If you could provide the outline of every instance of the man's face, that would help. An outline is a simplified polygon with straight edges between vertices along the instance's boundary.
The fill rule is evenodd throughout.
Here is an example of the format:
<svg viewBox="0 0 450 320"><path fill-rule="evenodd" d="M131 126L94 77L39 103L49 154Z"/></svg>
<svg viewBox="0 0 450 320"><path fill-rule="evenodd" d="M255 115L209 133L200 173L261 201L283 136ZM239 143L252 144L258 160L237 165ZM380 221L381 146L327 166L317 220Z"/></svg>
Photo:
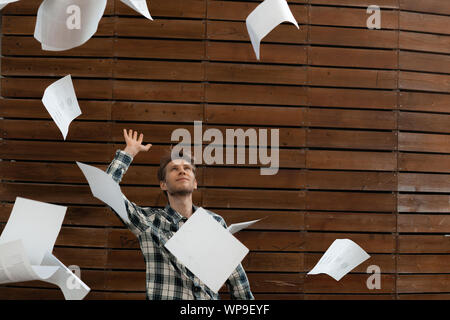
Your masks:
<svg viewBox="0 0 450 320"><path fill-rule="evenodd" d="M166 177L165 181L160 181L160 185L161 189L167 191L170 195L174 196L179 195L184 195L191 194L197 187L197 182L194 174L192 165L184 159L176 159L170 162L169 162L165 169L166 171Z"/></svg>

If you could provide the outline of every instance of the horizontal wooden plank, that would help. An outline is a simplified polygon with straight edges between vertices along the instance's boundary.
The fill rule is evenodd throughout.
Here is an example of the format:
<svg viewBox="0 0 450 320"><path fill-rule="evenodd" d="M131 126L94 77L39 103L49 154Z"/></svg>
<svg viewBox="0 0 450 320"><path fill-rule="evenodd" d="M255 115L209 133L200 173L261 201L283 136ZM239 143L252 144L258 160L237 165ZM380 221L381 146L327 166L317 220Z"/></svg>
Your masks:
<svg viewBox="0 0 450 320"><path fill-rule="evenodd" d="M374 109L396 109L397 101L397 96L395 92L391 91L369 90L352 89L318 88L313 88L309 87L308 92L309 102L310 106L327 107L361 108Z"/></svg>
<svg viewBox="0 0 450 320"><path fill-rule="evenodd" d="M305 85L307 80L307 71L306 67L274 65L276 66L257 64L241 64L219 63L206 63L206 80L210 82L228 82L251 83L280 84Z"/></svg>
<svg viewBox="0 0 450 320"><path fill-rule="evenodd" d="M320 274L318 275L309 275L305 277L305 285L304 292L308 294L315 293L377 293L375 294L384 293L395 293L395 276L382 274L380 275L381 289L369 289L366 283L370 275L368 274L349 274L347 275L339 281L337 281L329 276L324 274Z"/></svg>
<svg viewBox="0 0 450 320"><path fill-rule="evenodd" d="M281 211L245 210L223 209L214 209L214 212L221 215L225 220L228 225L241 222L262 219L261 221L247 228L248 230L255 229L262 230L260 229L269 230L295 230L299 231L304 229L304 216L303 212L295 211ZM289 224L285 222L289 220Z"/></svg>
<svg viewBox="0 0 450 320"><path fill-rule="evenodd" d="M191 18L201 18L205 17L206 11L205 0L175 0L171 1L157 0L152 1L147 3L150 12L153 17L168 17ZM140 14L120 1L118 0L113 1L115 10L115 14L122 15L130 15L139 16Z"/></svg>
<svg viewBox="0 0 450 320"><path fill-rule="evenodd" d="M446 36L447 35L428 34L413 32L399 31L399 48L401 49L421 51L429 52L442 53L450 53L450 37Z"/></svg>
<svg viewBox="0 0 450 320"><path fill-rule="evenodd" d="M218 40L241 41L249 41L249 37L245 22L239 22L221 21L209 20L207 23L207 40ZM308 26L302 25L300 29L297 29L294 25L286 23L278 26L263 39L260 51L264 53L264 42L295 44L303 44L307 42ZM252 46L249 42L248 46ZM257 61L255 56L254 61Z"/></svg>
<svg viewBox="0 0 450 320"><path fill-rule="evenodd" d="M222 105L209 104L205 106L206 120L208 123L215 124L228 124L259 125L268 125L291 126L299 126L305 124L305 119L306 109L302 108L288 107L253 106ZM236 118L236 114L240 114L238 118Z"/></svg>
<svg viewBox="0 0 450 320"><path fill-rule="evenodd" d="M311 6L309 12L310 18L308 22L314 25L341 26L367 28L367 18L368 20L367 8L345 8L335 7L315 6ZM396 11L386 10L383 12L382 29L398 29L398 15Z"/></svg>
<svg viewBox="0 0 450 320"><path fill-rule="evenodd" d="M396 248L396 240L394 235L390 234L374 234L368 233L364 234L360 233L341 233L307 232L304 238L305 242L304 246L306 251L318 251L325 252L336 239L350 239L356 243L369 254L374 253L394 253Z"/></svg>
<svg viewBox="0 0 450 320"><path fill-rule="evenodd" d="M117 100L146 100L161 101L198 102L203 102L204 91L202 83L193 83L185 82L187 83L175 82L160 82L154 81L150 82L117 80L113 84L113 98Z"/></svg>
<svg viewBox="0 0 450 320"><path fill-rule="evenodd" d="M156 103L134 102L114 102L112 106L111 119L122 121L134 121L171 122L189 122L193 123L194 120L203 121L203 105L199 104L173 103Z"/></svg>
<svg viewBox="0 0 450 320"><path fill-rule="evenodd" d="M310 44L315 45L327 45L359 47L392 49L397 48L398 38L397 31L391 30L370 30L367 28L362 29L339 27L311 26L310 29Z"/></svg>
<svg viewBox="0 0 450 320"><path fill-rule="evenodd" d="M261 208L268 209L302 209L305 205L305 193L297 191L256 190L219 189L205 189L203 195L203 205L208 207L237 208L251 208L257 209Z"/></svg>
<svg viewBox="0 0 450 320"><path fill-rule="evenodd" d="M12 14L17 15L25 15L36 14L37 11L42 2L39 0L28 0L22 2L12 3L7 6L2 12L3 14L8 15ZM114 9L115 5L114 1L108 1L103 15L111 15L114 13Z"/></svg>
<svg viewBox="0 0 450 320"><path fill-rule="evenodd" d="M396 259L395 255L387 254L371 254L370 258L351 270L351 274L356 273L366 273L369 266L375 265L379 267L381 273L395 273L396 267ZM323 255L324 254L320 254L304 253L304 262L305 260L304 271L309 273L318 262ZM368 277L372 273L368 273Z"/></svg>
<svg viewBox="0 0 450 320"><path fill-rule="evenodd" d="M450 173L450 159L448 155L430 154L408 153L399 153L398 166L400 171L408 171L431 172L435 172Z"/></svg>
<svg viewBox="0 0 450 320"><path fill-rule="evenodd" d="M336 130L314 129L307 129L306 146L308 147L335 148L358 149L387 150L395 150L397 146L396 147L397 138L395 132L374 132L351 130Z"/></svg>
<svg viewBox="0 0 450 320"><path fill-rule="evenodd" d="M450 212L450 203L448 195L441 195L419 194L398 194L398 211L401 212Z"/></svg>
<svg viewBox="0 0 450 320"><path fill-rule="evenodd" d="M396 154L393 152L373 152L351 151L314 150L308 150L306 162L307 168L313 169L334 169L357 170L365 170L394 171L396 167Z"/></svg>
<svg viewBox="0 0 450 320"><path fill-rule="evenodd" d="M1 71L3 76L42 76L63 77L69 73L73 77L111 78L113 75L113 59L94 59L60 58L41 58L3 57L1 60Z"/></svg>
<svg viewBox="0 0 450 320"><path fill-rule="evenodd" d="M399 132L398 147L399 150L404 151L432 152L450 153L450 140L447 135L431 134L414 133L404 132Z"/></svg>
<svg viewBox="0 0 450 320"><path fill-rule="evenodd" d="M164 19L157 19L151 22L146 19L138 19L132 18L120 17L115 20L114 28L115 26L115 35L119 37L137 37L167 38L194 39L203 39L205 32L205 22L201 20L190 20L186 19L180 20L172 19L168 20Z"/></svg>
<svg viewBox="0 0 450 320"><path fill-rule="evenodd" d="M96 226L105 227L109 226L120 227L124 227L123 223L119 219L109 208L103 207L75 206L67 206L66 214L63 223L64 225L81 226ZM13 203L2 203L0 206L0 222L7 222L13 207Z"/></svg>
<svg viewBox="0 0 450 320"><path fill-rule="evenodd" d="M56 203L61 204L84 204L103 205L103 202L92 196L89 186L71 186L65 185L43 184L17 183L4 183L0 185L1 192L0 201L14 201L17 195L39 201ZM131 201L143 206L164 206L168 202L159 187L122 187L121 190L127 197ZM197 190L193 195L193 200L195 204L201 202L202 190Z"/></svg>
<svg viewBox="0 0 450 320"><path fill-rule="evenodd" d="M4 16L2 20L2 31L4 35L33 35L34 33L36 21L36 16ZM94 36L113 36L114 32L114 23L115 25L114 17L103 16L98 24L98 28Z"/></svg>
<svg viewBox="0 0 450 320"><path fill-rule="evenodd" d="M398 217L398 232L414 232L423 233L427 232L434 233L446 233L450 234L450 216L446 215L435 215L413 214L399 214Z"/></svg>
<svg viewBox="0 0 450 320"><path fill-rule="evenodd" d="M202 186L225 187L268 188L291 188L300 189L305 187L305 177L300 170L279 170L275 176L261 175L260 169L250 169L242 168L230 170L229 168L213 168L209 167L205 168Z"/></svg>
<svg viewBox="0 0 450 320"><path fill-rule="evenodd" d="M424 71L429 72L450 73L450 58L448 55L438 54L434 54L414 52L400 51L399 62L399 67L401 70Z"/></svg>
<svg viewBox="0 0 450 320"><path fill-rule="evenodd" d="M376 191L393 191L397 190L397 181L395 173L383 172L362 172L340 171L328 171L310 170L306 172L306 188L309 189L333 190Z"/></svg>
<svg viewBox="0 0 450 320"><path fill-rule="evenodd" d="M303 291L304 275L300 274L276 273L265 274L263 273L247 273L252 293L264 292L265 293L269 292L274 293L299 293Z"/></svg>
<svg viewBox="0 0 450 320"><path fill-rule="evenodd" d="M88 247L92 247L103 248L108 246L108 235L109 231L105 228L96 228L74 227L62 227L57 239L55 245L65 246Z"/></svg>
<svg viewBox="0 0 450 320"><path fill-rule="evenodd" d="M304 235L300 232L275 232L253 231L243 231L245 232L240 232L235 235L237 239L243 243L249 250L256 251L303 251L305 243L304 242Z"/></svg>
<svg viewBox="0 0 450 320"><path fill-rule="evenodd" d="M305 212L305 230L322 231L344 231L367 232L396 232L396 218L394 214L382 214L360 213L321 212Z"/></svg>
<svg viewBox="0 0 450 320"><path fill-rule="evenodd" d="M215 19L224 20L245 21L247 17L258 5L258 3L248 2L213 1L207 1L207 18L211 20ZM307 6L303 5L299 5L295 4L290 1L290 9L294 17L299 24L303 24L307 23L308 10Z"/></svg>
<svg viewBox="0 0 450 320"><path fill-rule="evenodd" d="M415 92L400 92L399 97L399 109L406 110L417 111L440 112L449 112L447 105L450 101L450 95L444 94L429 93ZM421 114L421 116L427 116L422 114Z"/></svg>
<svg viewBox="0 0 450 320"><path fill-rule="evenodd" d="M450 32L444 28L440 27L444 24L448 23L448 17L432 14L428 14L422 13L401 11L399 18L399 28L402 30L431 33L450 34ZM420 21L420 23L417 22Z"/></svg>
<svg viewBox="0 0 450 320"><path fill-rule="evenodd" d="M284 106L299 106L306 105L307 99L307 90L303 87L279 86L274 85L270 86L260 85L248 85L226 84L205 84L206 92L206 102L225 103L250 104L258 104L263 105L268 104Z"/></svg>
<svg viewBox="0 0 450 320"><path fill-rule="evenodd" d="M372 129L390 129L392 130L396 128L396 114L392 111L364 110L351 110L321 109L311 108L307 110L306 117L306 124L310 127L327 127Z"/></svg>
<svg viewBox="0 0 450 320"><path fill-rule="evenodd" d="M245 62L255 62L255 54L251 45L247 43L211 41L208 41L206 45L206 57L211 61L222 61ZM272 44L266 43L260 53L260 62L265 63L290 64L307 64L307 47L299 45L279 44Z"/></svg>
<svg viewBox="0 0 450 320"><path fill-rule="evenodd" d="M114 41L114 52L115 56L127 58L150 58L173 59L200 60L204 59L205 55L205 47L203 42L195 40L186 40L154 39L142 39L120 38L116 38Z"/></svg>
<svg viewBox="0 0 450 320"><path fill-rule="evenodd" d="M408 173L399 173L398 180L398 191L415 192L450 192L450 175L441 174L443 175L434 174Z"/></svg>
<svg viewBox="0 0 450 320"><path fill-rule="evenodd" d="M402 255L404 254L398 256L398 272L401 273L448 273L450 266L450 255Z"/></svg>
<svg viewBox="0 0 450 320"><path fill-rule="evenodd" d="M9 118L21 118L44 119L51 119L50 115L43 104L41 100L35 99L0 99L0 117ZM79 100L78 102L83 113L76 119L83 120L109 120L111 117L111 102L107 101L97 101Z"/></svg>
<svg viewBox="0 0 450 320"><path fill-rule="evenodd" d="M4 159L21 160L39 160L62 161L99 161L110 162L112 159L113 153L116 149L111 145L103 143L82 143L60 142L23 141L9 140L2 140L0 144L1 145L0 154L0 158Z"/></svg>
<svg viewBox="0 0 450 320"><path fill-rule="evenodd" d="M325 66L330 66L353 67L366 68L395 69L398 65L398 57L396 51L389 51L385 50L344 48L324 47L308 47L308 65ZM344 18L339 16L339 20Z"/></svg>
<svg viewBox="0 0 450 320"><path fill-rule="evenodd" d="M344 69L340 68L330 68L308 67L308 84L316 86L350 87L382 89L395 89L397 86L397 72L393 71L375 70Z"/></svg>
<svg viewBox="0 0 450 320"><path fill-rule="evenodd" d="M450 92L450 80L448 75L434 74L414 72L401 71L399 74L398 84L400 89L409 90L429 91L436 92L442 92L446 93Z"/></svg>
<svg viewBox="0 0 450 320"><path fill-rule="evenodd" d="M429 0L425 3L420 0L400 0L399 5L402 10L407 10L414 11L425 12L450 15L450 3L437 0Z"/></svg>
<svg viewBox="0 0 450 320"><path fill-rule="evenodd" d="M60 247L56 246L53 251L53 253L62 263L68 267L72 265L75 265L81 268L79 269L88 268L104 268L107 262L108 257L107 254L109 252L103 249L79 248L74 248ZM67 235L67 231L63 234ZM80 277L83 277L82 273Z"/></svg>
<svg viewBox="0 0 450 320"><path fill-rule="evenodd" d="M161 61L126 60L120 59L114 63L114 77L117 79L131 79L154 80L166 80L189 81L204 81L204 72L205 65L199 62L183 62Z"/></svg>
<svg viewBox="0 0 450 320"><path fill-rule="evenodd" d="M325 5L342 6L349 6L362 7L367 8L367 1L365 0L310 0L309 4L310 3L314 5L319 4ZM377 0L376 4L382 8L398 8L398 1L396 0Z"/></svg>
<svg viewBox="0 0 450 320"><path fill-rule="evenodd" d="M450 133L450 115L440 114L432 114L412 112L400 112L398 122L400 130L421 131L441 133Z"/></svg>
<svg viewBox="0 0 450 320"><path fill-rule="evenodd" d="M397 291L400 293L415 293L436 292L434 293L443 292L449 292L450 288L450 275L399 275L397 282Z"/></svg>
<svg viewBox="0 0 450 320"><path fill-rule="evenodd" d="M4 36L2 39L2 54L5 56L12 56L16 55L25 56L55 56L100 57L109 57L113 55L114 49L113 50L114 40L111 38L92 38L82 45L69 50L61 51L50 51L42 50L41 45L33 36Z"/></svg>
<svg viewBox="0 0 450 320"><path fill-rule="evenodd" d="M442 235L398 235L398 253L422 253L426 254L437 253L450 253L450 237Z"/></svg>
<svg viewBox="0 0 450 320"><path fill-rule="evenodd" d="M3 97L26 98L42 98L45 90L48 86L60 79L34 78L3 78L1 82L1 94ZM76 95L78 99L82 98L89 99L112 99L112 80L81 79L72 79Z"/></svg>

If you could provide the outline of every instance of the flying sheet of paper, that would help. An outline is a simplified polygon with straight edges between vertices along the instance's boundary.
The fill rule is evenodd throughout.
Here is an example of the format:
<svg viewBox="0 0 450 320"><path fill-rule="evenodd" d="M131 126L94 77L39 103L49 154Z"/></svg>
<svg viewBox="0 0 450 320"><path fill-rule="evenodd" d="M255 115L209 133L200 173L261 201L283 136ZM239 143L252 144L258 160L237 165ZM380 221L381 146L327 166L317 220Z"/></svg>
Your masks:
<svg viewBox="0 0 450 320"><path fill-rule="evenodd" d="M44 257L46 252L52 252L55 242L60 231L67 207L17 197L8 221L0 237L0 244L17 240L22 240L25 249L26 255L32 265L40 265Z"/></svg>
<svg viewBox="0 0 450 320"><path fill-rule="evenodd" d="M40 268L31 265L26 252L25 248L21 239L0 244L0 284L37 280L43 280L48 278L56 272L58 268L57 267L47 268Z"/></svg>
<svg viewBox="0 0 450 320"><path fill-rule="evenodd" d="M282 22L291 22L299 29L297 22L293 16L286 1L287 0L265 0L250 13L246 20L246 25L254 51L258 60L260 59L260 43L263 38Z"/></svg>
<svg viewBox="0 0 450 320"><path fill-rule="evenodd" d="M0 0L0 10L4 8L6 5L10 3L20 1L18 0Z"/></svg>
<svg viewBox="0 0 450 320"><path fill-rule="evenodd" d="M324 254L315 266L308 274L315 274L324 273L329 275L338 281L350 271L370 257L361 247L351 240L347 239L336 239Z"/></svg>
<svg viewBox="0 0 450 320"><path fill-rule="evenodd" d="M130 7L147 18L148 19L153 20L148 9L147 3L146 0L121 0L121 2L122 2Z"/></svg>
<svg viewBox="0 0 450 320"><path fill-rule="evenodd" d="M42 45L42 49L55 51L68 50L80 46L89 40L96 32L100 21L106 8L107 0L97 0L93 1L79 0L44 0L41 4L38 10L34 36Z"/></svg>
<svg viewBox="0 0 450 320"><path fill-rule="evenodd" d="M54 273L47 279L44 281L57 285L61 289L66 300L82 300L89 293L90 289L86 284L52 254L47 253L43 260L43 264L52 268L57 268L57 271Z"/></svg>
<svg viewBox="0 0 450 320"><path fill-rule="evenodd" d="M171 238L165 243L165 247L186 267L213 291L217 293L221 287L229 277L249 251L249 250L209 214L202 208L198 208L195 212Z"/></svg>
<svg viewBox="0 0 450 320"><path fill-rule="evenodd" d="M89 184L91 191L94 196L108 205L113 208L116 213L118 213L122 220L127 223L130 223L126 209L124 199L119 184L116 183L111 176L110 176L105 172L95 167L91 166L78 162L76 162L79 167L82 171L86 178Z"/></svg>
<svg viewBox="0 0 450 320"><path fill-rule="evenodd" d="M232 234L236 233L258 222L263 219L257 219L259 220L254 220L246 222L232 224L226 229Z"/></svg>
<svg viewBox="0 0 450 320"><path fill-rule="evenodd" d="M0 284L38 280L55 284L61 289L66 300L81 300L89 293L90 289L84 283L53 255L48 252L45 255L41 265L31 265L26 253L22 240L17 240L0 244Z"/></svg>
<svg viewBox="0 0 450 320"><path fill-rule="evenodd" d="M45 89L42 101L45 107L61 132L65 141L67 136L70 124L75 118L82 114L78 103L72 81L71 76L69 75L53 83Z"/></svg>

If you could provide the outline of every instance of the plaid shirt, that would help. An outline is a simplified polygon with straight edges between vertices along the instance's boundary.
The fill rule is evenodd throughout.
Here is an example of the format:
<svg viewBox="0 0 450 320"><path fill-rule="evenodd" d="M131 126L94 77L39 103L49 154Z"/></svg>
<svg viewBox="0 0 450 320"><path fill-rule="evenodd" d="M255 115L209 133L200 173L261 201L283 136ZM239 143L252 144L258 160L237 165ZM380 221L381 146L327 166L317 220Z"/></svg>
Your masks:
<svg viewBox="0 0 450 320"><path fill-rule="evenodd" d="M168 205L163 209L148 207L139 207L124 196L125 202L130 223L126 223L121 219L124 224L137 236L146 264L146 299L157 300L177 299L188 300L198 299L203 300L219 300L220 296L212 291L193 274L163 246L183 224L188 220ZM254 299L246 274L241 263L226 281L232 299ZM133 160L132 156L121 150L117 150L115 157L106 171L118 184ZM216 220L226 228L226 223L222 217L210 211L206 210ZM193 206L194 213L198 207Z"/></svg>

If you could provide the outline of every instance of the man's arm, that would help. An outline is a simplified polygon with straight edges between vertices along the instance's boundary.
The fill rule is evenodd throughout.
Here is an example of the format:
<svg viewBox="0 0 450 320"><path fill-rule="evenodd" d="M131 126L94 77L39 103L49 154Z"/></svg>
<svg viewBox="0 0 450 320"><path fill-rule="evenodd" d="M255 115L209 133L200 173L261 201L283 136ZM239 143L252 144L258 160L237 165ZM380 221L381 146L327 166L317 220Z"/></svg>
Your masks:
<svg viewBox="0 0 450 320"><path fill-rule="evenodd" d="M152 145L150 144L145 147L141 144L143 140L143 134L141 134L139 140L137 138L137 132L132 133L131 129L128 134L124 128L124 135L127 146L124 150L117 150L115 156L115 157L108 167L106 171L117 183L120 183L124 174L125 174L134 158L140 151L148 151ZM123 195L124 200L128 216L130 223L127 223L121 219L124 224L136 235L148 228L148 225L141 207L130 201ZM121 217L116 213L117 216Z"/></svg>

